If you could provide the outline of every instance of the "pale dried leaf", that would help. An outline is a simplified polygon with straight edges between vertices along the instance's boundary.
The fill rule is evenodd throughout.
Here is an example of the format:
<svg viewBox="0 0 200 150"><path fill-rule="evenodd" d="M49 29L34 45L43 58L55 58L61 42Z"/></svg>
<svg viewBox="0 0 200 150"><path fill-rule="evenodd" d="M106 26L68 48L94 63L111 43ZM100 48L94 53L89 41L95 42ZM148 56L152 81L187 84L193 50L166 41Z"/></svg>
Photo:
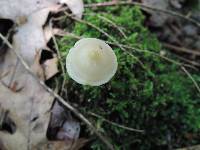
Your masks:
<svg viewBox="0 0 200 150"><path fill-rule="evenodd" d="M58 64L57 66L58 62L58 58L56 56L55 58L49 59L43 63L44 72L45 76L46 81L47 80L54 76L54 75L58 73Z"/></svg>
<svg viewBox="0 0 200 150"><path fill-rule="evenodd" d="M21 148L20 150L26 150L27 148L27 146L24 141L27 141L23 135L19 132L15 132L17 133L11 135L11 134L4 132L0 132L0 138L2 146L3 146L3 150L15 150L13 149L19 150L19 148Z"/></svg>
<svg viewBox="0 0 200 150"><path fill-rule="evenodd" d="M15 21L21 17L23 16L26 17L32 14L33 13L45 8L52 7L50 6L55 5L56 0L8 0L1 0L0 3L0 10L1 8L0 14L0 18L5 18L10 19L14 21Z"/></svg>
<svg viewBox="0 0 200 150"><path fill-rule="evenodd" d="M39 51L37 52L36 53L36 54L34 62L32 66L31 67L33 73L35 73L35 74L39 79L44 80L45 80L45 71L44 71L42 66L40 64L40 55Z"/></svg>
<svg viewBox="0 0 200 150"><path fill-rule="evenodd" d="M44 29L44 35L46 43L53 37L53 33L51 28L48 26L47 25Z"/></svg>
<svg viewBox="0 0 200 150"><path fill-rule="evenodd" d="M84 8L83 0L60 0L61 3L67 4L67 5L72 12L76 17L81 18L83 14Z"/></svg>
<svg viewBox="0 0 200 150"><path fill-rule="evenodd" d="M4 134L0 132L0 138L5 142L6 140L8 146L12 147L13 145L13 140L18 140L18 143L23 143L25 146L27 142L25 139L25 142L23 138L28 139L30 135L31 143L34 145L42 141L46 140L46 133L49 121L50 115L49 111L51 107L53 100L53 98L36 82L35 81L32 77L27 75L26 81L27 79L27 81L23 88L20 92L14 92L9 89L2 84L0 84L0 100L1 106L5 109L9 110L9 115L10 117L16 125L17 127L17 132L19 132L17 136L7 136L1 134ZM20 137L18 136L22 134L22 136L21 140L20 138L15 139L16 137ZM6 137L11 139L9 140L5 139ZM30 133L31 130L31 135Z"/></svg>
<svg viewBox="0 0 200 150"><path fill-rule="evenodd" d="M38 12L43 9L47 11L50 8L53 8L53 11L57 3L65 4L69 5L68 6L71 10L77 17L81 17L84 9L82 0L8 0L1 0L0 3L0 10L1 8L0 14L0 18L4 18L14 20L12 21L19 22L17 21L22 19L20 18L27 18L31 15ZM43 18L45 17L43 16L39 16ZM46 9L47 7L47 10Z"/></svg>
<svg viewBox="0 0 200 150"><path fill-rule="evenodd" d="M31 65L34 61L34 60L36 53L37 50L40 50L46 47L46 42L44 36L42 27L38 27L38 26L27 23L22 26L18 28L18 32L15 35L13 39L14 47L16 50L20 52L20 53L29 65Z"/></svg>
<svg viewBox="0 0 200 150"><path fill-rule="evenodd" d="M9 116L16 125L17 127L17 132L12 135L10 135L7 133L0 132L0 138L9 150L20 149L20 150L27 149L27 139L30 139L30 145L36 145L42 141L46 141L46 134L48 125L50 118L50 109L54 98L44 89L40 85L24 68L10 48L6 54L3 62L2 60L0 74L5 74L6 72L10 72L1 79L0 88L0 103L2 107L10 112ZM44 79L43 74L42 68L39 63L39 52L36 48L40 48L41 44L47 44L43 41L39 43L32 43L31 37L37 37L37 34L42 35L43 31L35 26L29 26L25 23L20 30L14 37L14 48L23 55L24 59L28 62L31 67L33 72L41 79ZM29 33L31 34L26 40L22 35L28 36L28 29L30 29ZM23 26L24 28L26 32L22 32L23 30ZM35 28L37 29L33 31L39 31L37 32L32 32Z"/></svg>
<svg viewBox="0 0 200 150"><path fill-rule="evenodd" d="M40 85L26 70L12 51L10 48L5 55L0 58L0 104L3 109L9 110L9 116L16 125L17 129L12 135L9 133L0 131L0 138L1 144L3 143L4 147L9 150L25 150L29 147L35 146L42 142L44 143L47 141L46 134L50 118L50 110L54 98L44 89ZM43 30L43 27L50 12L58 12L61 6L57 4L61 0L0 0L0 18L6 18L18 23L17 31L13 38L13 48L22 55L23 59L28 63L33 72L39 79L44 80L44 75L48 79L58 72L57 67L57 58L53 58L52 60L48 60L44 63L45 67L43 69L39 62L41 50L47 48L47 43L53 35ZM76 6L70 2L68 2L69 7L75 15L82 16L83 7L80 3Z"/></svg>
<svg viewBox="0 0 200 150"><path fill-rule="evenodd" d="M61 5L60 5L54 4L56 5L53 5L49 7L42 9L33 13L29 16L28 17L28 22L33 25L37 25L41 27L44 25L48 16L49 12L55 12L59 11L59 10L61 7Z"/></svg>
<svg viewBox="0 0 200 150"><path fill-rule="evenodd" d="M47 26L44 28L44 34L46 42L48 42L53 36L54 35L59 34L57 33L62 33L63 31L61 29L55 28L52 29L51 27Z"/></svg>

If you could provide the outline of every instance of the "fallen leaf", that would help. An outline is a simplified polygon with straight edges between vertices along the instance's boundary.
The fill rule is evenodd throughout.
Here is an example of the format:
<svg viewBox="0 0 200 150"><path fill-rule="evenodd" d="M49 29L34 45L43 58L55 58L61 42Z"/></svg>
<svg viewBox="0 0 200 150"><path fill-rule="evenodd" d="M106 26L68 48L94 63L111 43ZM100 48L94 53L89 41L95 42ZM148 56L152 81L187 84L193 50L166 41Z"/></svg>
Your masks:
<svg viewBox="0 0 200 150"><path fill-rule="evenodd" d="M17 128L17 132L12 135L8 133L2 132L0 132L0 138L4 144L12 150L13 149L18 149L20 148L21 150L26 149L28 144L27 139L30 139L31 143L30 145L38 145L36 144L40 142L46 140L46 133L49 121L50 116L49 112L54 98L50 96L51 95L38 84L32 77L32 76L27 74L26 79L27 81L24 87L21 91L16 93L12 91L8 88L1 84L0 85L0 103L3 108L7 110L9 110L9 115L13 122L16 124Z"/></svg>
<svg viewBox="0 0 200 150"><path fill-rule="evenodd" d="M44 70L45 78L47 80L54 76L54 75L58 73L58 66L57 68L58 59L56 56L55 58L49 59L44 62L42 66L43 66Z"/></svg>
<svg viewBox="0 0 200 150"><path fill-rule="evenodd" d="M50 7L56 4L56 0L8 0L1 0L0 3L1 12L0 13L0 18L3 18L10 19L16 22L20 17L27 17L35 12L36 12L42 9Z"/></svg>
<svg viewBox="0 0 200 150"><path fill-rule="evenodd" d="M57 5L57 3L66 4L77 17L81 17L84 9L82 0L8 0L1 0L0 3L0 10L1 8L0 14L0 18L3 18L10 19L16 22L21 19L23 20L27 18L31 15L35 13L37 13L41 10L46 11L48 11L49 8L55 8L53 7ZM44 16L40 15L41 16L37 19L40 19L40 17L44 18Z"/></svg>
<svg viewBox="0 0 200 150"><path fill-rule="evenodd" d="M61 3L67 4L67 5L74 15L79 18L82 18L83 10L84 12L84 7L83 0L60 0Z"/></svg>
<svg viewBox="0 0 200 150"><path fill-rule="evenodd" d="M12 134L4 131L0 131L0 140L2 145L9 150L25 150L36 146L40 143L46 143L47 139L46 134L50 119L51 111L50 112L54 98L33 78L23 66L20 61L13 52L12 49L8 49L0 58L0 104L2 108L9 111L9 117L16 126L16 131ZM75 0L72 6L72 1L48 0L0 0L0 18L10 19L17 23L16 32L12 38L13 44L12 42L13 49L17 51L20 54L30 67L33 73L41 80L49 79L58 72L57 65L57 59L55 56L53 59L45 61L42 67L39 61L42 49L47 49L47 43L54 33L50 34L44 30L46 22L49 12L57 12L61 7L58 2L66 3L75 15L81 16L83 11L83 3ZM65 148L68 145L62 144ZM55 144L56 148L60 144Z"/></svg>

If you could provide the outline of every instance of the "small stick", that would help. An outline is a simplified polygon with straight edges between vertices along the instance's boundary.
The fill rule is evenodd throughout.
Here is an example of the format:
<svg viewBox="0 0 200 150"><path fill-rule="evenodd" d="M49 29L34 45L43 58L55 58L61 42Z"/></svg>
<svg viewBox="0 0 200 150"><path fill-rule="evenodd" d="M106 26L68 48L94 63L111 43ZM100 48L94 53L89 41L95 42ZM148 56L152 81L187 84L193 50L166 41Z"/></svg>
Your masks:
<svg viewBox="0 0 200 150"><path fill-rule="evenodd" d="M53 42L54 43L57 54L61 68L63 77L62 88L61 86L61 91L60 95L62 96L64 89L65 83L66 85L66 79L67 81L65 73L64 64L63 64L61 56L57 42L53 32L52 24L52 20L50 20L50 24L49 24L51 32L52 32L52 36Z"/></svg>
<svg viewBox="0 0 200 150"><path fill-rule="evenodd" d="M128 38L127 37L126 35L121 28L111 20L106 17L103 16L96 13L88 13L84 15L91 15L96 16L101 19L105 21L106 22L110 23L113 27L117 29L124 38Z"/></svg>
<svg viewBox="0 0 200 150"><path fill-rule="evenodd" d="M182 66L181 68L188 76L192 81L196 87L199 93L200 93L200 88L198 84L192 76L188 71L187 69L186 71L186 68Z"/></svg>
<svg viewBox="0 0 200 150"><path fill-rule="evenodd" d="M122 125L119 124L112 121L108 120L103 117L92 112L89 112L88 114L97 118L99 118L108 123L117 127L130 131L135 132L144 133L144 130L141 130L132 128Z"/></svg>
<svg viewBox="0 0 200 150"><path fill-rule="evenodd" d="M180 52L191 54L198 56L200 56L200 51L196 50L193 50L182 47L177 46L167 43L163 43L164 47L174 50Z"/></svg>
<svg viewBox="0 0 200 150"><path fill-rule="evenodd" d="M174 54L176 57L184 62L191 64L191 66L194 66L195 68L192 68L197 71L200 69L196 68L197 67L200 67L200 63L199 63L195 61L190 60L178 55Z"/></svg>

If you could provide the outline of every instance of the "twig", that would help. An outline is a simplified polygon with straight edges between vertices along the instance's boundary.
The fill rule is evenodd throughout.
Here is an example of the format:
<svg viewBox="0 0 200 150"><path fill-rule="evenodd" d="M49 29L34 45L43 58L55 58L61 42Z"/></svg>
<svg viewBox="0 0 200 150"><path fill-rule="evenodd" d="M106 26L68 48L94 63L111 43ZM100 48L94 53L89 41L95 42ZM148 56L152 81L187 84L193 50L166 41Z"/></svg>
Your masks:
<svg viewBox="0 0 200 150"><path fill-rule="evenodd" d="M84 116L75 108L61 97L45 84L42 80L38 79L38 77L32 72L30 68L24 60L22 56L15 50L7 39L0 33L0 37L8 46L15 54L17 56L24 67L38 83L50 94L54 97L66 107L71 111L85 123L101 140L110 150L114 150L114 148L112 144L102 135L97 130L88 119Z"/></svg>
<svg viewBox="0 0 200 150"><path fill-rule="evenodd" d="M52 37L53 41L57 54L61 68L63 77L63 83L62 81L61 91L60 95L62 96L64 90L64 86L65 86L67 78L66 80L66 78L64 65L62 61L61 55L59 49L56 39L54 35L54 33L52 33ZM52 20L50 20L50 24L49 24L51 32L53 32L52 24Z"/></svg>
<svg viewBox="0 0 200 150"><path fill-rule="evenodd" d="M86 4L85 6L86 8L95 7L102 7L111 6L126 5L133 5L141 7L141 9L146 10L146 9L150 9L154 11L158 11L164 13L174 16L176 16L191 22L197 26L200 27L200 23L197 21L191 18L185 16L179 13L172 11L162 9L154 7L153 7L143 4L137 2L127 1L112 1L108 2L96 3L90 4Z"/></svg>
<svg viewBox="0 0 200 150"><path fill-rule="evenodd" d="M118 41L116 41L113 37L103 30L91 23L86 21L73 16L73 15L70 14L66 12L64 12L66 16L67 16L76 21L87 25L95 29L99 32L103 34L112 41L118 45L119 45ZM119 47L121 47L120 45Z"/></svg>
<svg viewBox="0 0 200 150"><path fill-rule="evenodd" d="M200 88L198 84L192 76L186 69L186 68L182 66L181 68L188 76L192 81L196 87L199 93L200 93Z"/></svg>
<svg viewBox="0 0 200 150"><path fill-rule="evenodd" d="M144 130L141 130L132 128L122 125L119 124L112 121L108 120L103 117L92 112L89 112L88 114L97 118L99 118L108 123L117 127L130 131L135 132L144 133Z"/></svg>
<svg viewBox="0 0 200 150"><path fill-rule="evenodd" d="M124 32L120 27L111 20L103 16L99 15L96 16L102 19L111 24L112 24L112 26L116 28L121 34L124 38L127 38L126 34Z"/></svg>
<svg viewBox="0 0 200 150"><path fill-rule="evenodd" d="M4 72L1 74L0 75L0 80L3 80L1 79L8 75L11 71L10 70L6 72Z"/></svg>
<svg viewBox="0 0 200 150"><path fill-rule="evenodd" d="M178 52L181 52L190 54L198 56L200 56L200 51L188 49L183 47L179 47L168 43L163 43L164 47L174 50Z"/></svg>
<svg viewBox="0 0 200 150"><path fill-rule="evenodd" d="M176 54L174 54L177 58L184 62L189 63L187 64L191 64L191 67L197 71L199 70L199 69L195 67L200 67L200 63L196 62L197 61L190 60ZM193 68L194 65L195 68Z"/></svg>
<svg viewBox="0 0 200 150"><path fill-rule="evenodd" d="M127 38L127 37L123 30L116 24L114 23L116 22L114 22L108 18L103 16L96 13L86 13L83 15L91 15L96 16L101 19L105 21L106 22L110 23L113 27L117 29L121 35L125 38Z"/></svg>

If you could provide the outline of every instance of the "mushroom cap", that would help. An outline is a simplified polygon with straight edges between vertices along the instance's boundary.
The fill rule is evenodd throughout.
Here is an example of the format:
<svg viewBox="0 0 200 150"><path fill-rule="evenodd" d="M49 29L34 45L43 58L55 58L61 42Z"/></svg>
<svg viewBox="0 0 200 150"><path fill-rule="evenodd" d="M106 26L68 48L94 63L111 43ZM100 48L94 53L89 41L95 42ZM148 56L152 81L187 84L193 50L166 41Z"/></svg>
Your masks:
<svg viewBox="0 0 200 150"><path fill-rule="evenodd" d="M115 54L111 47L103 41L95 38L84 38L75 43L74 47L70 49L66 59L66 65L67 71L70 77L77 82L84 85L98 86L106 83L113 77L117 70L118 62L117 64L117 59Z"/></svg>

